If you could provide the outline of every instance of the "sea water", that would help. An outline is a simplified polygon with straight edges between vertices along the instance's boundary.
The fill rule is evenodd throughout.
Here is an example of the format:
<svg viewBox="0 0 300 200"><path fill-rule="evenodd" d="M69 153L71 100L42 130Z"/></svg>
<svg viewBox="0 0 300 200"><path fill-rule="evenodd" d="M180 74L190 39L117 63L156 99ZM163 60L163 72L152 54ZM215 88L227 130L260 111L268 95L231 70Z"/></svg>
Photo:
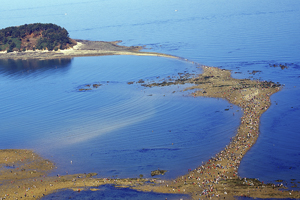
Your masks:
<svg viewBox="0 0 300 200"><path fill-rule="evenodd" d="M230 105L224 100L209 98L196 98L188 97L189 92L179 92L186 86L161 88L144 88L138 84L128 85L127 81L136 81L140 79L155 81L187 71L191 73L202 73L194 64L164 58L124 56L109 56L66 59L51 61L1 61L0 67L1 105L1 148L29 148L54 161L59 174L96 171L101 176L135 177L141 174L148 176L150 171L158 168L170 171L162 178L172 178L185 173L187 169L196 167L223 148L235 133L241 114L236 107L228 112L223 111ZM33 1L5 2L1 7L1 28L37 22L58 24L68 30L71 38L108 41L123 40L122 45L146 45L144 50L170 54L185 58L205 65L216 66L232 70L234 78L248 78L278 82L284 85L281 91L271 96L272 106L261 118L260 135L257 142L245 156L238 171L241 176L257 178L266 182L281 179L291 185L300 181L300 173L299 162L300 158L299 109L299 70L300 58L299 16L300 2L296 0L236 1L224 0L204 1L193 0L185 1L140 1L134 0L122 1L118 0L104 1L55 1L37 3ZM84 92L78 90L93 83L102 84L99 88ZM289 68L270 67L270 65L286 64ZM252 70L262 71L253 75ZM239 114L233 117L232 111Z"/></svg>
<svg viewBox="0 0 300 200"><path fill-rule="evenodd" d="M198 74L202 71L190 63L156 57L115 56L95 57L42 61L31 60L23 61L0 61L3 87L2 105L1 126L3 134L2 148L26 148L33 149L56 163L57 169L54 173L60 174L90 172L97 172L101 177L116 176L121 178L132 177L137 177L141 174L146 177L150 177L150 172L159 168L169 170L164 178L173 178L184 173L189 169L194 168L222 149L229 142L229 138L233 136L238 125L242 112L236 112L240 109L234 105L228 112L224 110L230 107L229 103L221 99L203 98L199 99L191 97L188 92L181 91L189 85L174 86L159 88L146 88L137 83L130 85L129 81L143 80L147 82L158 81L169 76L177 77L180 71ZM29 68L36 64L43 67L36 69ZM92 84L100 84L99 88L94 88ZM92 89L85 91L79 91L85 88ZM213 155L206 154L209 150ZM234 111L238 114L233 116Z"/></svg>
<svg viewBox="0 0 300 200"><path fill-rule="evenodd" d="M162 194L151 192L142 192L134 190L127 188L116 188L110 185L104 185L93 189L97 189L97 191L91 191L87 190L78 192L75 192L71 190L62 190L56 193L48 195L42 198L44 200L48 200L67 199L90 200L96 199L115 200L141 200L139 199L148 200L155 200L160 199L164 200L166 199L170 200L187 199L190 197L188 195L180 194Z"/></svg>

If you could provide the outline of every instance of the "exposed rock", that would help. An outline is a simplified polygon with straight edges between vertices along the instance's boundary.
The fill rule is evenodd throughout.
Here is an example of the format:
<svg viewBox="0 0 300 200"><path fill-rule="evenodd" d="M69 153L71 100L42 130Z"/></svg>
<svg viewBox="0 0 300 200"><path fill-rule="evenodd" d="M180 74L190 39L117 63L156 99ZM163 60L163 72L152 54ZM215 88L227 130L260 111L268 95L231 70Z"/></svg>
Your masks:
<svg viewBox="0 0 300 200"><path fill-rule="evenodd" d="M79 91L84 91L93 90L91 88L80 88Z"/></svg>
<svg viewBox="0 0 300 200"><path fill-rule="evenodd" d="M157 169L159 170L151 171L151 175L152 177L158 175L163 175L168 171L166 170L161 170Z"/></svg>
<svg viewBox="0 0 300 200"><path fill-rule="evenodd" d="M93 88L97 88L103 84L93 84Z"/></svg>

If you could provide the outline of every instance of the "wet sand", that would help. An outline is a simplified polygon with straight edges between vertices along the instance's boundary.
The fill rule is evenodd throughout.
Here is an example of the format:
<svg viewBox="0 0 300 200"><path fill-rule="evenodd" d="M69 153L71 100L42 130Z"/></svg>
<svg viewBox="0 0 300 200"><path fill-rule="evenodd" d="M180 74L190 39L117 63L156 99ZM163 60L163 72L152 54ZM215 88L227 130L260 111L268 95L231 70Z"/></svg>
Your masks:
<svg viewBox="0 0 300 200"><path fill-rule="evenodd" d="M8 53L5 51L0 51L0 59L25 59L23 60L30 59L49 59L70 58L74 57L93 56L118 55L125 55L148 56L155 56L173 58L178 58L178 57L165 54L158 53L152 52L140 52L144 48L141 46L130 46L130 47L118 45L121 41L106 42L102 41L76 40L77 44L69 49L55 51L41 50L30 50L23 52L14 52Z"/></svg>
<svg viewBox="0 0 300 200"><path fill-rule="evenodd" d="M55 166L51 161L43 159L32 151L28 150L22 150L12 149L10 150L0 150L0 164L1 168L0 173L0 199L19 199L23 198L30 199L39 199L45 195L50 194L58 190L67 188L72 189L75 191L80 191L88 189L92 191L96 191L96 188L86 188L89 186L97 186L105 184L113 184L124 185L128 187L135 185L143 184L144 180L132 179L126 179L118 180L106 178L91 178L96 175L95 173L83 174L77 174L61 176L60 175L54 176L46 176Z"/></svg>
<svg viewBox="0 0 300 200"><path fill-rule="evenodd" d="M238 177L238 168L243 157L256 141L259 135L260 116L270 107L270 96L280 90L280 85L272 82L263 82L244 79L235 79L231 77L231 72L217 68L203 66L203 73L197 77L185 79L182 81L175 81L169 84L195 83L195 86L185 89L196 91L191 94L196 98L202 97L211 98L221 98L225 99L231 103L241 107L244 114L241 119L241 123L238 129L235 137L231 138L231 142L223 150L201 165L195 169L189 170L187 174L174 180L146 179L129 178L125 179L93 178L94 174L81 174L61 176L59 175L52 177L47 175L56 166L51 161L43 159L33 152L29 150L0 150L0 198L13 199L18 199L26 197L26 199L35 199L54 192L60 189L70 188L75 191L88 190L93 187L105 184L113 184L119 187L129 187L143 191L151 191L165 193L179 193L190 194L193 199L202 199L206 198L217 199L232 199L236 196L245 196L263 198L300 198L299 191L282 191L284 185L272 184L265 184L257 180ZM74 48L85 49L84 42L80 45ZM228 112L232 112L233 116L236 111L229 109ZM151 87L156 85L148 85Z"/></svg>

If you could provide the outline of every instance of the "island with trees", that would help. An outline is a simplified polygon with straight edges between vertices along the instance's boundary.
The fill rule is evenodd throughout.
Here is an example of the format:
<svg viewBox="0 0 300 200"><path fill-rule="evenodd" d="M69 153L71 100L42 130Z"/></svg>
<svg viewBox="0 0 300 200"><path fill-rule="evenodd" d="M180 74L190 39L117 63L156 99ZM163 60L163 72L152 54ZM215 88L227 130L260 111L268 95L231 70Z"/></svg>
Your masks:
<svg viewBox="0 0 300 200"><path fill-rule="evenodd" d="M49 59L70 58L74 57L91 56L116 55L129 55L152 56L157 56L173 58L177 58L179 57L153 52L142 52L143 46L122 46L117 44L123 41L119 40L110 42L102 41L91 41L87 40L71 39L67 30L57 25L49 23L48 24L38 23L28 24L0 29L0 59L20 59L24 60L31 59L37 59L42 60Z"/></svg>
<svg viewBox="0 0 300 200"><path fill-rule="evenodd" d="M66 29L54 24L50 23L42 24L44 23L36 23L32 24L27 24L19 26L9 27L0 30L0 51L4 51L11 52L16 51L37 50L35 49L43 50L56 51L59 49L66 49L76 45L76 41L69 38L69 34Z"/></svg>

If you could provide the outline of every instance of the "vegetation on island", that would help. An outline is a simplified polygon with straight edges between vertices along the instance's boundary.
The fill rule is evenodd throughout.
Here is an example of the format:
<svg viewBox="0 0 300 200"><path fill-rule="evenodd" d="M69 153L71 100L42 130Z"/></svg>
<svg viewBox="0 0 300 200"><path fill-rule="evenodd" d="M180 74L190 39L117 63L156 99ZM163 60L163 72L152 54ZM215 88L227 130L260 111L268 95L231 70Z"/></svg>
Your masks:
<svg viewBox="0 0 300 200"><path fill-rule="evenodd" d="M69 38L69 34L66 29L54 24L50 23L43 24L41 23L35 23L33 24L27 24L19 26L9 27L0 30L0 51L5 51L9 52L18 51L35 50L35 49L52 51L53 50L57 51L59 49L66 49L75 45L76 41Z"/></svg>

